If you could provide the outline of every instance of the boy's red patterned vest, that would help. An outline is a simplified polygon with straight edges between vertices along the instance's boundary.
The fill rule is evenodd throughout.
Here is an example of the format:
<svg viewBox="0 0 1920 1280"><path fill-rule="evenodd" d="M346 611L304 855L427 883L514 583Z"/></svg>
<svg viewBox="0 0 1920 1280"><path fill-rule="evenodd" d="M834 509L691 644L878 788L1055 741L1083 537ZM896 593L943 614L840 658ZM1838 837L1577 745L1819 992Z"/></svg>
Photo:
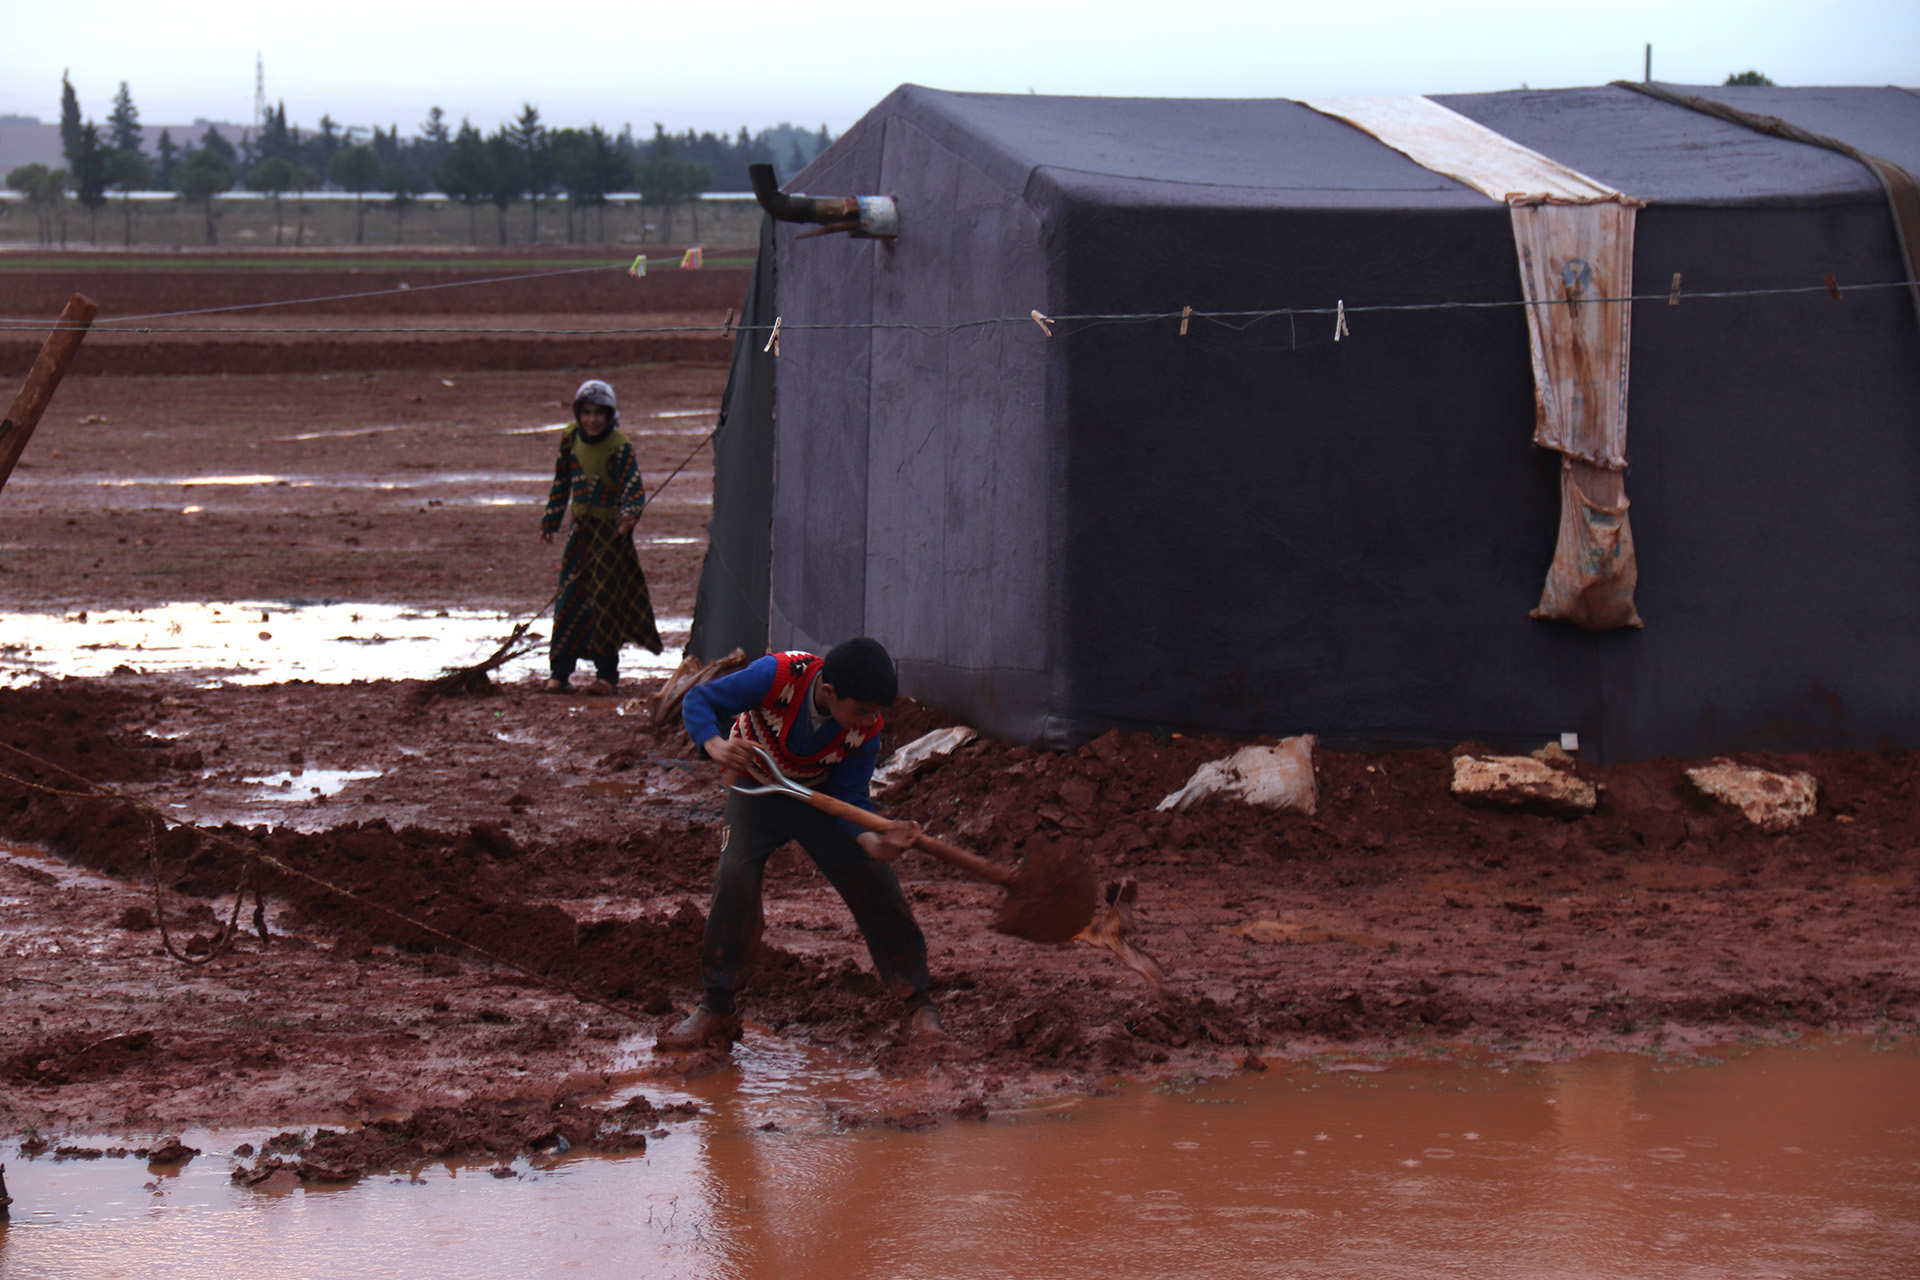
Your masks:
<svg viewBox="0 0 1920 1280"><path fill-rule="evenodd" d="M787 744L789 731L806 715L805 697L823 659L803 651L777 654L777 670L768 695L759 706L737 716L729 736L767 749L783 773L796 781L811 782L823 777L831 768L854 754L864 743L880 734L885 724L882 717L866 730L850 730L843 727L823 749L810 755L794 755Z"/></svg>

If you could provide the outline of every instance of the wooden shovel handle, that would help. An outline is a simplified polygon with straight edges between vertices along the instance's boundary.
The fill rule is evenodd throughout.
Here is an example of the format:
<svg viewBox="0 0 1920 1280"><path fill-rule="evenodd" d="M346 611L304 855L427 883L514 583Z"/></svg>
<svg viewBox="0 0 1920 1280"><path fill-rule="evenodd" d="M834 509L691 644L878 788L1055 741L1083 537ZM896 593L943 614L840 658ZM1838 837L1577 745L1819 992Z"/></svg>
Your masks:
<svg viewBox="0 0 1920 1280"><path fill-rule="evenodd" d="M914 846L977 878L1001 885L1009 884L1017 873L1013 868L994 863L931 836L923 834L914 839ZM807 800L812 806L828 814L878 831L888 824L887 819L833 797L814 791Z"/></svg>

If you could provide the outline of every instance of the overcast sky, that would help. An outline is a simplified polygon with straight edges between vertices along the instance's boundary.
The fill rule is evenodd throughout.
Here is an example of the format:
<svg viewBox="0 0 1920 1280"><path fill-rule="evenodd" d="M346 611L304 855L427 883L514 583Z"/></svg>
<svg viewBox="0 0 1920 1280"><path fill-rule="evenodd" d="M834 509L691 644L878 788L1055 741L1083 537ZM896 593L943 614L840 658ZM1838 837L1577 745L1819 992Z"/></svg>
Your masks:
<svg viewBox="0 0 1920 1280"><path fill-rule="evenodd" d="M1177 0L976 0L922 4L907 0L812 0L790 4L538 3L491 0L335 0L307 5L211 0L182 5L95 0L80 6L0 0L0 111L57 120L61 71L69 69L86 113L103 120L119 82L127 80L144 121L252 120L255 53L264 57L266 94L308 128L325 112L347 125L398 124L409 134L432 105L489 129L532 101L549 123L729 130L791 122L840 132L900 82L950 89L1061 94L1236 97L1459 92L1594 84L1641 75L1643 44L1652 42L1656 79L1708 84L1753 67L1784 84L1920 84L1920 0L1337 0Z"/></svg>

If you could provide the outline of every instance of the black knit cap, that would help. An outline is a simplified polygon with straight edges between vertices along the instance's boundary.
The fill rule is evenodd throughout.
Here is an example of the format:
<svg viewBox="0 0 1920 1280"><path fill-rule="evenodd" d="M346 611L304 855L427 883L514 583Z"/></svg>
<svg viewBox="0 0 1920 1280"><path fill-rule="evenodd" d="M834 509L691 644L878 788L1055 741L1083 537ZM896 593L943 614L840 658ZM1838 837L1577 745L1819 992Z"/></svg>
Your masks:
<svg viewBox="0 0 1920 1280"><path fill-rule="evenodd" d="M889 708L897 699L898 683L892 658L880 642L867 637L858 637L838 644L826 655L822 671L822 682L832 686L837 696Z"/></svg>

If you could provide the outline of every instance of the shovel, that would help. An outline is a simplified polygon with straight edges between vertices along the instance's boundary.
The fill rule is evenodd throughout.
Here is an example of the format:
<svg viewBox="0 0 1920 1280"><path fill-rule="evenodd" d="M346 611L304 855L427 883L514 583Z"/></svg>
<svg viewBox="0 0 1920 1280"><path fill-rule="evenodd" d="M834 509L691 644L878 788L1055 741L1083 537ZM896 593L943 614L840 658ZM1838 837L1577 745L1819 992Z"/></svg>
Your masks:
<svg viewBox="0 0 1920 1280"><path fill-rule="evenodd" d="M1059 944L1071 941L1092 923L1095 912L1096 885L1092 869L1084 860L1048 843L1034 842L1019 867L1003 866L925 834L914 839L914 846L976 878L1000 885L1007 891L991 923L997 932L1041 943ZM877 831L887 825L886 819L793 781L783 774L768 752L754 744L745 744L758 758L763 775L774 781L753 787L731 784L742 795L785 795L802 801L830 815Z"/></svg>

